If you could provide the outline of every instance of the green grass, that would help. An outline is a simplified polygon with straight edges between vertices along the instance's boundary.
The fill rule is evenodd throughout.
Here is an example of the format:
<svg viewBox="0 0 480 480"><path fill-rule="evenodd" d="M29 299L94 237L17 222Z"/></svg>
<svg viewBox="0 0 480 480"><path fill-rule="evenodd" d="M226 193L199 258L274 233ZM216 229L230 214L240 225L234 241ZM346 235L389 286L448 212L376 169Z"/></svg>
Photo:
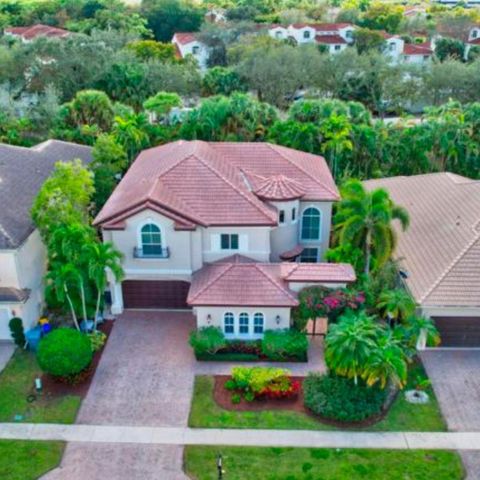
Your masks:
<svg viewBox="0 0 480 480"><path fill-rule="evenodd" d="M463 467L457 454L449 451L424 451L329 449L226 447L188 446L185 450L185 470L192 479L201 480L214 480L218 478L216 471L216 457L220 452L223 458L224 480L249 480L253 479L272 480L355 480L359 479L374 480L394 479L399 480L459 480L463 478Z"/></svg>
<svg viewBox="0 0 480 480"><path fill-rule="evenodd" d="M216 404L213 398L213 389L214 381L212 376L198 376L195 380L194 392L189 420L189 426L199 428L230 428L320 430L333 430L337 428L322 423L307 414L291 411L254 411L250 412L225 410ZM402 392L398 395L385 419L365 429L372 431L446 431L446 427L437 402L432 389L429 387L430 403L423 405L412 405L406 401ZM412 380L418 375L424 375L422 367L417 365L410 373Z"/></svg>
<svg viewBox="0 0 480 480"><path fill-rule="evenodd" d="M63 452L64 442L52 441L26 441L0 440L0 478L3 480L35 480L50 470L56 467L59 463Z"/></svg>
<svg viewBox="0 0 480 480"><path fill-rule="evenodd" d="M38 396L36 401L28 403L26 399L29 394L34 393L34 378L41 375L34 353L17 349L7 366L0 374L0 422L12 422L17 414L22 415L25 422L44 423L73 423L81 402L81 397L72 395L59 398L48 398L44 395Z"/></svg>

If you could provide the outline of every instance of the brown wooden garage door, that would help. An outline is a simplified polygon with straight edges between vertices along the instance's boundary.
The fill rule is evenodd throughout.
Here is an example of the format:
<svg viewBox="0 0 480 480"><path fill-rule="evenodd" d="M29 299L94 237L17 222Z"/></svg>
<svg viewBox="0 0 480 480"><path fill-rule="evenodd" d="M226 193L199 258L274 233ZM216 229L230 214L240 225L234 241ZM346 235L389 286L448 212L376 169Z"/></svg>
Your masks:
<svg viewBox="0 0 480 480"><path fill-rule="evenodd" d="M441 336L441 346L446 347L480 347L480 317L435 317L433 318Z"/></svg>
<svg viewBox="0 0 480 480"><path fill-rule="evenodd" d="M159 309L163 308L176 309L182 309L189 308L186 302L188 292L190 285L188 282L180 281L151 281L127 280L122 283L124 307L126 308Z"/></svg>

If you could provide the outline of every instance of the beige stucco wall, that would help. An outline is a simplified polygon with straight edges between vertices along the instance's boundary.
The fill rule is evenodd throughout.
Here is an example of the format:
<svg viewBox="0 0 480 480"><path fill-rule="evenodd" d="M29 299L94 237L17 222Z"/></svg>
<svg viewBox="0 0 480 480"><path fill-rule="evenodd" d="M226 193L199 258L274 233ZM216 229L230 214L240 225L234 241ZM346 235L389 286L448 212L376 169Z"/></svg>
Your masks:
<svg viewBox="0 0 480 480"><path fill-rule="evenodd" d="M275 262L281 261L280 254L294 248L298 243L298 232L300 208L300 204L298 200L292 200L294 201L276 202L270 202L272 206L276 208L279 213L282 209L285 214L285 221L277 227L272 228L270 236L271 250L270 261ZM295 208L295 220L292 221L292 212Z"/></svg>
<svg viewBox="0 0 480 480"><path fill-rule="evenodd" d="M0 287L12 287L19 288L19 279L17 274L16 261L16 250L5 250L0 252Z"/></svg>
<svg viewBox="0 0 480 480"><path fill-rule="evenodd" d="M325 252L329 247L329 243L331 226L332 202L310 202L300 202L300 220L298 224L299 243L305 247L315 247L319 248L319 260L323 260ZM303 212L310 207L316 207L321 213L321 237L319 241L310 241L301 239L301 225Z"/></svg>
<svg viewBox="0 0 480 480"><path fill-rule="evenodd" d="M194 309L196 315L198 328L209 326L217 326L223 329L223 317L226 312L232 312L235 317L235 330L238 331L238 318L240 313L245 312L249 314L250 335L238 335L238 333L228 338L241 338L246 339L259 337L253 334L253 315L256 313L264 313L264 330L284 329L290 327L290 308L286 307L206 307L202 306ZM280 316L280 324L276 323L276 316ZM211 314L211 320L209 324L206 317Z"/></svg>

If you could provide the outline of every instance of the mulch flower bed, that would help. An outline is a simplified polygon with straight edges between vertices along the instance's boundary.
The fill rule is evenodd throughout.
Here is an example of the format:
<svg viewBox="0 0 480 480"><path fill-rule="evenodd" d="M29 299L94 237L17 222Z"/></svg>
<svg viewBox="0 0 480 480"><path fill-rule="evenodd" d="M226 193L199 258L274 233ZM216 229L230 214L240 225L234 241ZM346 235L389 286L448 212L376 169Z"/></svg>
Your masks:
<svg viewBox="0 0 480 480"><path fill-rule="evenodd" d="M74 395L79 396L83 399L87 394L94 375L111 332L114 326L114 320L107 320L98 326L98 330L106 334L107 336L105 343L101 349L95 352L91 363L84 371L79 374L81 377L81 381L74 384L67 383L47 374L42 374L43 394L50 397L60 397L68 395Z"/></svg>
<svg viewBox="0 0 480 480"><path fill-rule="evenodd" d="M243 398L239 403L235 404L231 402L232 392L224 387L225 382L232 377L228 375L215 375L213 397L218 406L226 410L235 411L257 411L280 410L292 411L304 413L322 423L340 428L350 428L354 429L368 427L377 423L383 419L387 414L391 405L396 397L396 394L389 397L382 412L367 419L360 422L344 422L326 418L315 414L304 406L303 386L296 397L292 399L279 399L259 398L249 402ZM298 381L302 384L305 377L299 377L291 376L292 380Z"/></svg>

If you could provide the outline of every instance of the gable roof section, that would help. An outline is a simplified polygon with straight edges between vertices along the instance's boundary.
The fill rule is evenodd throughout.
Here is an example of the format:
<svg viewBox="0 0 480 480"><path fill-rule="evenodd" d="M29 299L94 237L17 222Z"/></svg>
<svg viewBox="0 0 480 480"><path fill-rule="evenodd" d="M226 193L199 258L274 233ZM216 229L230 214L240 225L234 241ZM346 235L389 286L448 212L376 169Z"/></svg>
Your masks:
<svg viewBox="0 0 480 480"><path fill-rule="evenodd" d="M176 33L175 33L172 40L173 42L177 42L182 45L186 45L193 42L197 41L196 34L192 32L178 32Z"/></svg>
<svg viewBox="0 0 480 480"><path fill-rule="evenodd" d="M406 283L418 303L423 306L476 307L480 306L480 182L448 173L437 173L407 177L395 177L368 181L364 184L370 189L382 187L387 189L395 202L405 207L410 215L410 228L405 232L398 231L398 242L396 257L408 274Z"/></svg>
<svg viewBox="0 0 480 480"><path fill-rule="evenodd" d="M52 171L57 161L69 161L78 158L88 164L91 160L91 147L55 140L51 140L29 148L0 144L0 248L7 249L14 249L21 245L24 241L34 230L30 212L33 200L43 183Z"/></svg>
<svg viewBox="0 0 480 480"><path fill-rule="evenodd" d="M353 268L350 264L330 263L288 263L284 265L284 279L289 282L297 282L338 283L348 283L356 281L356 276Z"/></svg>
<svg viewBox="0 0 480 480"><path fill-rule="evenodd" d="M315 38L316 42L322 44L345 44L347 43L345 39L339 35L319 35L317 34Z"/></svg>
<svg viewBox="0 0 480 480"><path fill-rule="evenodd" d="M433 50L432 50L430 42L424 42L426 43L417 44L405 43L404 45L404 49L403 54L406 55L433 55Z"/></svg>
<svg viewBox="0 0 480 480"><path fill-rule="evenodd" d="M209 143L201 141L180 141L142 151L111 196L95 220L95 224L108 228L140 210L153 205L183 219L186 223L206 226L223 225L277 225L276 209L261 201L251 190L241 170L245 169L253 174L267 178L283 172L293 181L301 184L310 200L334 201L339 198L337 189L323 158L282 147L259 143ZM177 228L182 228L179 221L175 219Z"/></svg>
<svg viewBox="0 0 480 480"><path fill-rule="evenodd" d="M31 40L37 37L64 37L69 35L71 33L69 31L64 29L47 25L39 24L23 27L15 27L5 28L5 33L17 36L20 36L26 40Z"/></svg>

